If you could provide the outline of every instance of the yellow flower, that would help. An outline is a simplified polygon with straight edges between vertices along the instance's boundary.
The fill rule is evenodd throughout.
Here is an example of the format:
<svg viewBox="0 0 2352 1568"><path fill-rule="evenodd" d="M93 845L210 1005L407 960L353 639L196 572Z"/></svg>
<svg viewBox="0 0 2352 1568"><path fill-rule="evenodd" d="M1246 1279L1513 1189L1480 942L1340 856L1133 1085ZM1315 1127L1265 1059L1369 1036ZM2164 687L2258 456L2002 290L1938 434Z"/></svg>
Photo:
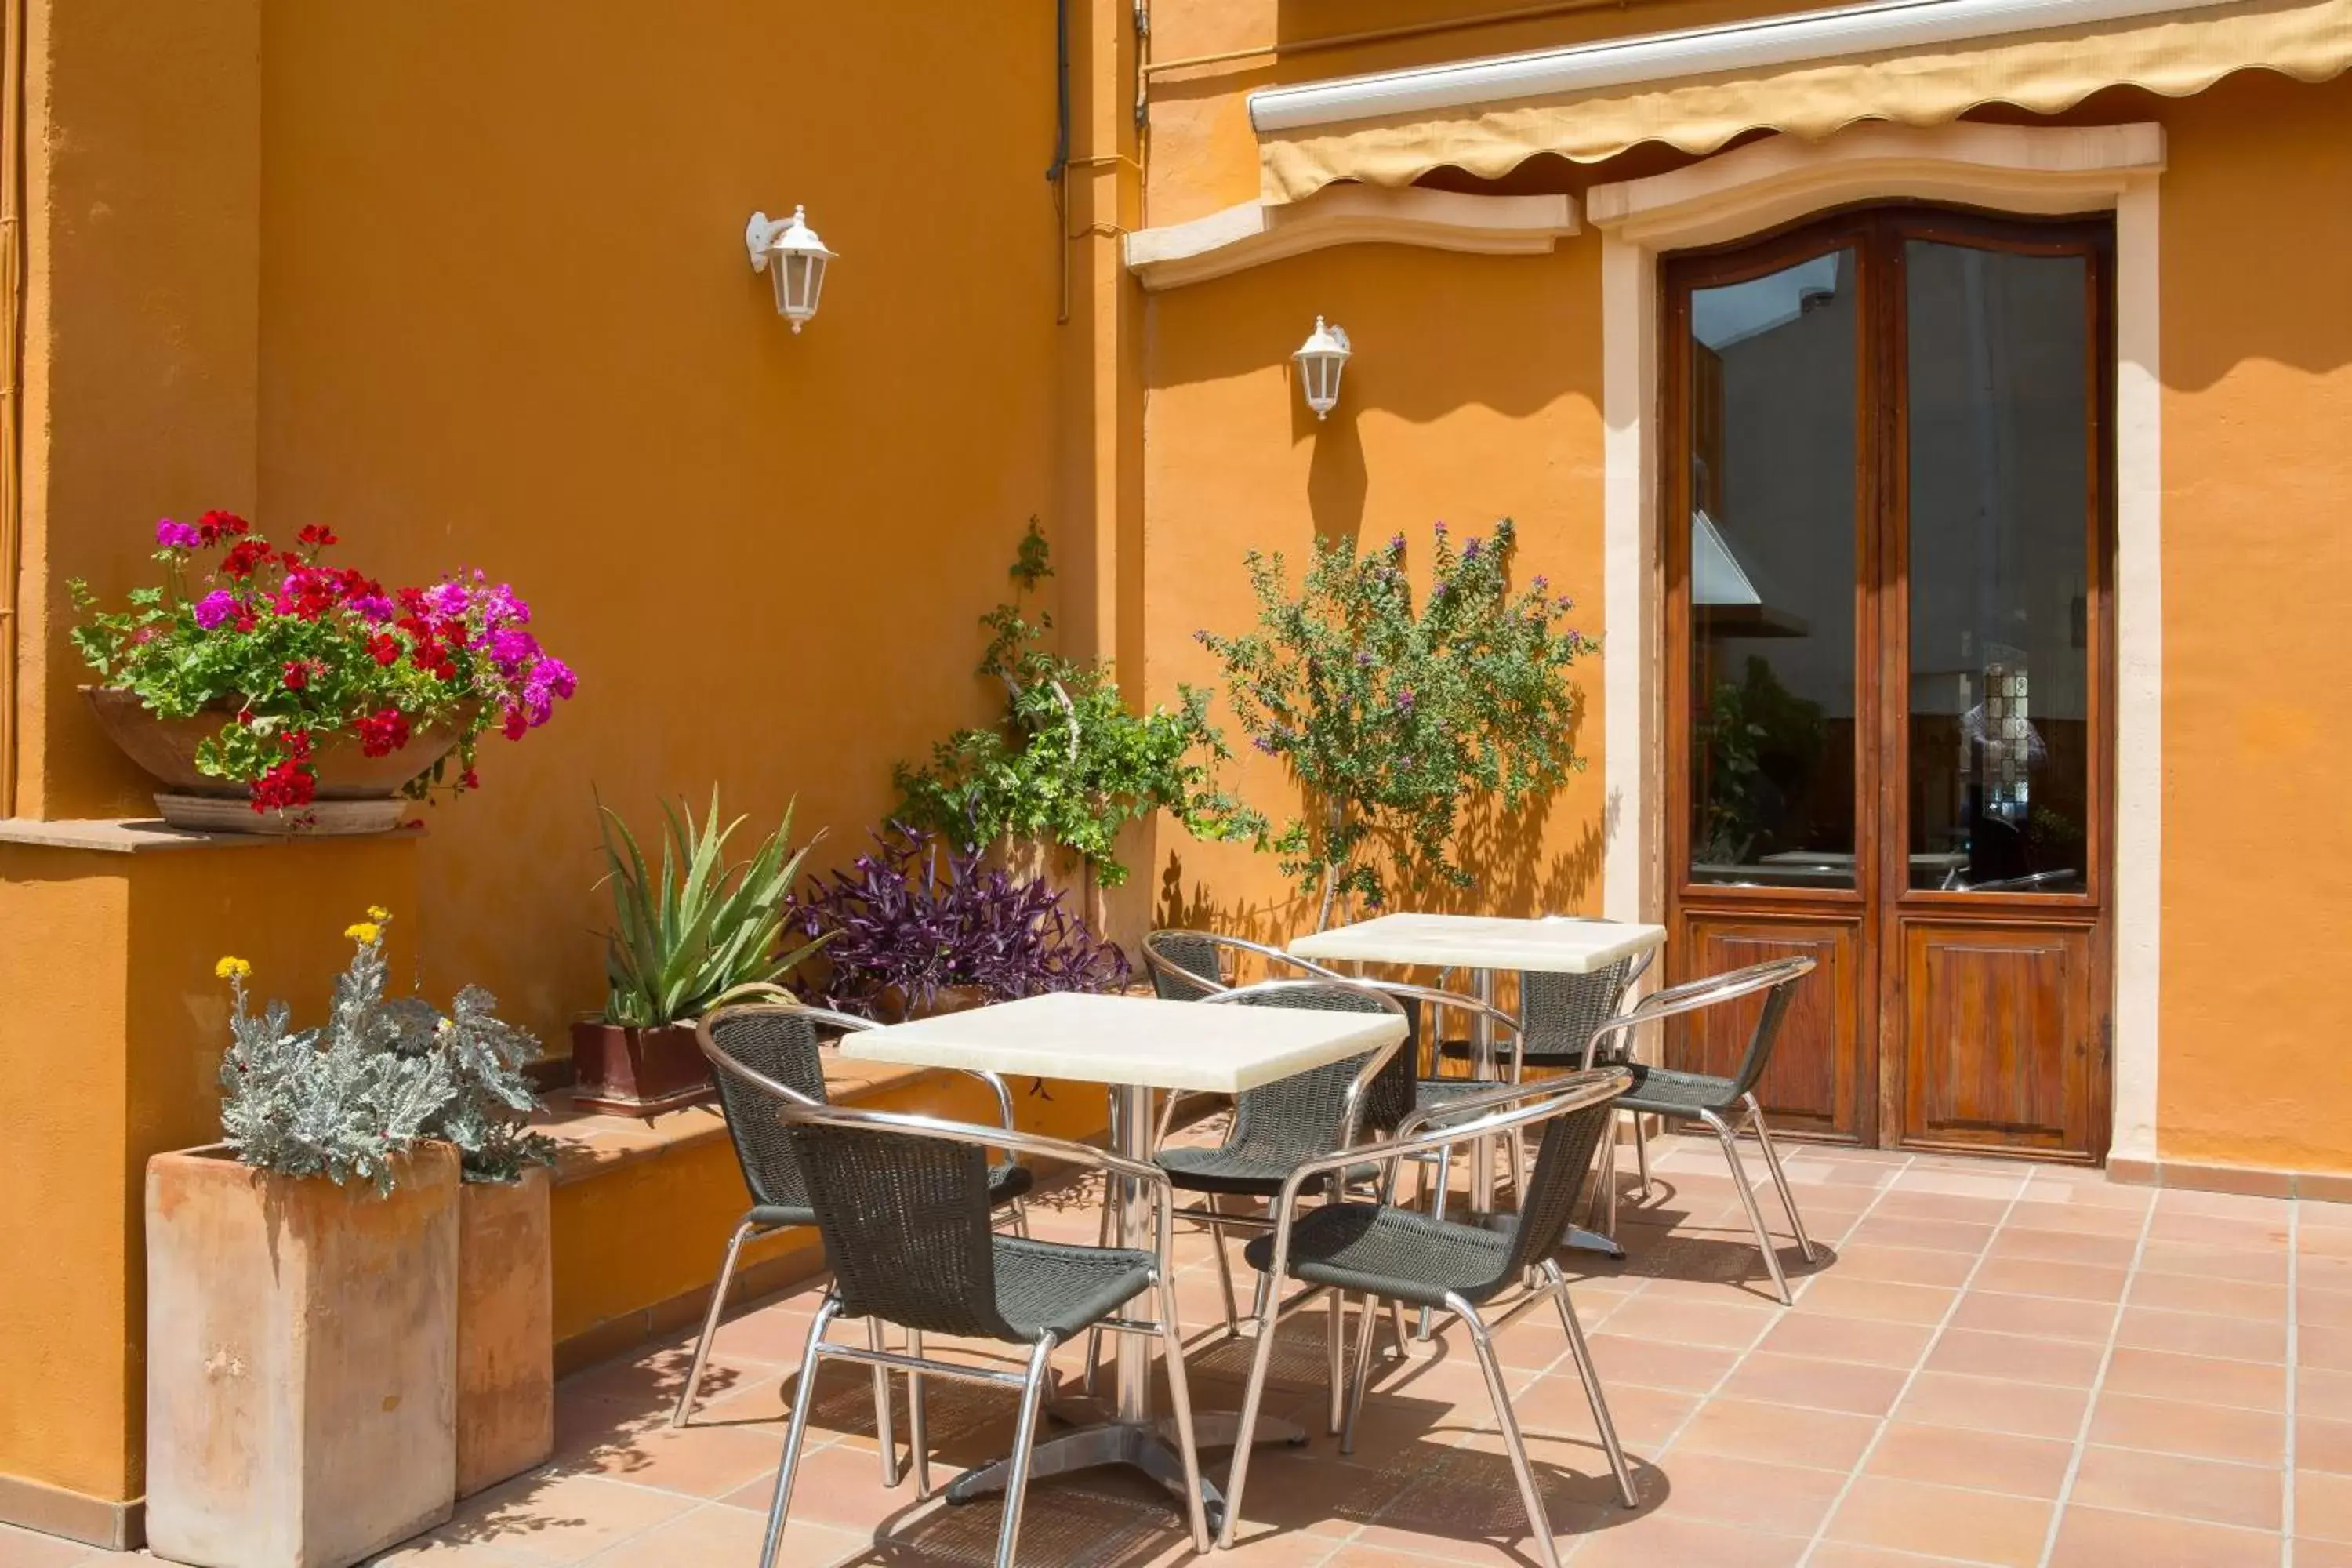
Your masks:
<svg viewBox="0 0 2352 1568"><path fill-rule="evenodd" d="M223 956L216 963L215 972L217 978L226 979L241 978L250 975L253 967L248 961L235 956Z"/></svg>
<svg viewBox="0 0 2352 1568"><path fill-rule="evenodd" d="M392 911L383 906L370 905L367 911L370 921L376 922L388 921L392 917Z"/></svg>
<svg viewBox="0 0 2352 1568"><path fill-rule="evenodd" d="M373 944L378 942L383 934L381 925L372 921L356 923L345 929L343 934L364 944Z"/></svg>

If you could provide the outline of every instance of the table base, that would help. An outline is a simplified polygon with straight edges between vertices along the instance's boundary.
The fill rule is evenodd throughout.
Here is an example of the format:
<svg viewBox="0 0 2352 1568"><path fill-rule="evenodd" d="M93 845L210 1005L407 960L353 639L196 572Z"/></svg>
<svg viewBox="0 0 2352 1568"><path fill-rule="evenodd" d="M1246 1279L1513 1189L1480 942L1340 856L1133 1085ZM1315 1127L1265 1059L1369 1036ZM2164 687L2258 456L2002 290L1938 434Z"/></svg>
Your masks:
<svg viewBox="0 0 2352 1568"><path fill-rule="evenodd" d="M1171 1437L1172 1421L1144 1424L1109 1421L1038 1440L1033 1447L1028 1478L1032 1484L1047 1477L1121 1463L1137 1468L1181 1498L1184 1488L1183 1461ZM947 1501L959 1505L1005 1488L1010 1460L1001 1460L963 1471L943 1489ZM1195 1416L1196 1447L1202 1450L1233 1446L1239 1439L1239 1412L1202 1412ZM1300 1446L1308 1439L1305 1429L1291 1422L1260 1415L1255 1442ZM1221 1530L1225 1504L1220 1489L1204 1474L1201 1485L1211 1533Z"/></svg>

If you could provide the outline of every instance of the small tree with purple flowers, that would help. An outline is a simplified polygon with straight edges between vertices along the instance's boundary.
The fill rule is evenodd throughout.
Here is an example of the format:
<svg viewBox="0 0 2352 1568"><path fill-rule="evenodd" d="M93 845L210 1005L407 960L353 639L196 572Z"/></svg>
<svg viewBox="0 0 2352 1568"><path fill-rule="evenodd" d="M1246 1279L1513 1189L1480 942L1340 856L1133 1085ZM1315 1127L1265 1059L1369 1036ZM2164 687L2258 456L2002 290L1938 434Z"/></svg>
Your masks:
<svg viewBox="0 0 2352 1568"><path fill-rule="evenodd" d="M1572 747L1580 699L1566 672L1600 645L1564 622L1572 605L1538 577L1515 591L1508 578L1516 530L1504 519L1489 539L1467 538L1456 549L1442 522L1434 526L1431 591L1418 603L1407 576L1405 536L1364 552L1348 539L1318 539L1305 579L1294 595L1282 554L1245 557L1259 610L1256 629L1243 635L1196 634L1224 666L1227 700L1255 748L1285 763L1303 795L1298 814L1264 830L1257 841L1318 904L1318 929L1328 925L1337 900L1350 894L1379 909L1391 897L1391 879L1465 888L1472 879L1454 850L1464 805L1491 797L1509 811L1555 789L1584 763ZM1387 870L1371 851L1387 847Z"/></svg>

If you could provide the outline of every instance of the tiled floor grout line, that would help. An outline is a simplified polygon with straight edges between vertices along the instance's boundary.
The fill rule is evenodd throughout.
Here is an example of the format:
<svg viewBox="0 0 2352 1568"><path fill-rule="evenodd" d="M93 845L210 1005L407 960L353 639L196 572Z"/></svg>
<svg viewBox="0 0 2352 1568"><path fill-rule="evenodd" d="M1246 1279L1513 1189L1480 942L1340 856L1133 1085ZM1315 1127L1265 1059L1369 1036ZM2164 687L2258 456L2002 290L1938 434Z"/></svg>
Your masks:
<svg viewBox="0 0 2352 1568"><path fill-rule="evenodd" d="M2104 1387L2114 1359L2124 1313L2132 1297L2161 1202L2161 1194L2151 1194L2126 1274L2123 1291L2119 1297L2062 1479L2038 1561L2041 1568L2048 1568L2075 1487Z"/></svg>
<svg viewBox="0 0 2352 1568"><path fill-rule="evenodd" d="M2031 1175L2021 1178L1965 1275L1936 1324L1927 1342L1882 1415L1812 1533L1797 1568L1806 1568L1820 1552L1842 1508L1864 1473L1901 1406L1943 1337L1976 1277L1989 1258L2000 1232L2032 1182Z"/></svg>
<svg viewBox="0 0 2352 1568"><path fill-rule="evenodd" d="M2297 1422L2300 1296L2300 1200L2288 1201L2288 1241L2284 1407L2284 1462L2282 1477L2282 1568L2293 1568L2296 1524Z"/></svg>

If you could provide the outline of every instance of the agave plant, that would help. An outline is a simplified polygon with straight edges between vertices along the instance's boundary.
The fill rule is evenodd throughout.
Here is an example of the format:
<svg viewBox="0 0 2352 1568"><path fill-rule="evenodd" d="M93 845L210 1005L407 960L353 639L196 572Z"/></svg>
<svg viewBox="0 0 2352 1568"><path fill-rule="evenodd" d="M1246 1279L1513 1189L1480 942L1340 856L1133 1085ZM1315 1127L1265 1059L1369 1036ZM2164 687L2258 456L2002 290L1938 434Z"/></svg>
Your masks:
<svg viewBox="0 0 2352 1568"><path fill-rule="evenodd" d="M778 951L789 895L807 849L789 850L793 807L788 805L781 824L748 860L730 864L723 859L728 841L747 819L740 816L721 827L717 788L700 825L684 801L664 806L666 835L657 874L652 870L624 820L598 802L615 924L607 933L608 1024L643 1028L696 1017L732 989L774 982L823 944L823 937L785 953Z"/></svg>

